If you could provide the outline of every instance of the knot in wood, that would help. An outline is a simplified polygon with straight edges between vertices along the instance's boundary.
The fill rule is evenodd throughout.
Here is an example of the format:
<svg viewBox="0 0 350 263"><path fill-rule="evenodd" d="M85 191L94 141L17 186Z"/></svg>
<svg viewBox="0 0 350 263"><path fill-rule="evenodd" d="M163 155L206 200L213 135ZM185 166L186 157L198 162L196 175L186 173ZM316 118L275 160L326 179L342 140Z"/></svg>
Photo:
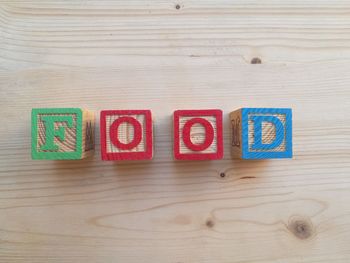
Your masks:
<svg viewBox="0 0 350 263"><path fill-rule="evenodd" d="M209 228L213 228L215 224L213 220L211 219L207 219L206 224L207 227Z"/></svg>
<svg viewBox="0 0 350 263"><path fill-rule="evenodd" d="M297 218L292 218L289 223L288 227L291 232L298 238L302 240L304 240L310 238L314 233L313 225L312 225L311 221L307 219Z"/></svg>
<svg viewBox="0 0 350 263"><path fill-rule="evenodd" d="M251 64L261 64L262 62L260 58L256 57L251 59Z"/></svg>

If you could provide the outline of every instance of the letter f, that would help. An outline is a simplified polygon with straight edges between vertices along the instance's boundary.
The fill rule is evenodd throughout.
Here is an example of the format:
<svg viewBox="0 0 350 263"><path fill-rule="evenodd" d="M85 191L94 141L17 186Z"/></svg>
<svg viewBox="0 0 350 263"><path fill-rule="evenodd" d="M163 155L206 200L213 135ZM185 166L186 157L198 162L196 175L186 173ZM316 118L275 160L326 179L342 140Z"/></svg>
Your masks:
<svg viewBox="0 0 350 263"><path fill-rule="evenodd" d="M54 138L57 137L62 141L66 140L65 139L65 127L61 126L56 129L55 128L55 122L66 122L68 127L72 129L73 123L73 116L58 116L53 115L49 116L42 116L41 119L44 123L45 127L45 144L40 147L41 150L48 151L56 151L60 148L54 143Z"/></svg>

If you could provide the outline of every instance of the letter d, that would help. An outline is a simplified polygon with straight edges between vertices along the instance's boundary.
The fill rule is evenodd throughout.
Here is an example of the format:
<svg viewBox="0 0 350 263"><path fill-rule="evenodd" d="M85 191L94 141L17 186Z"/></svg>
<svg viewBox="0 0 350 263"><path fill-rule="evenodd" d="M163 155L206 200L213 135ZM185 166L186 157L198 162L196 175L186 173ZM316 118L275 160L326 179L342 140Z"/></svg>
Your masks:
<svg viewBox="0 0 350 263"><path fill-rule="evenodd" d="M250 121L251 119L254 123L254 142L251 146L253 150L271 150L279 146L283 141L285 137L284 126L280 119L274 116L250 116ZM262 140L262 124L263 122L267 122L272 123L275 127L275 139L270 143L263 143Z"/></svg>

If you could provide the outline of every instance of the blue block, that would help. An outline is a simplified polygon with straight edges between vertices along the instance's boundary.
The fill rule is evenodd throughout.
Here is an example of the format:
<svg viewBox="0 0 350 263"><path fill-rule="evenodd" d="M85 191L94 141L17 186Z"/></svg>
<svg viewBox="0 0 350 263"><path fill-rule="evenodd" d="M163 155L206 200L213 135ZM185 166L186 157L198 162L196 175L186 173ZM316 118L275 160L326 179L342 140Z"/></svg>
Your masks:
<svg viewBox="0 0 350 263"><path fill-rule="evenodd" d="M292 149L292 110L284 108L242 108L241 111L241 158L246 159L260 159L283 158L292 158L293 154Z"/></svg>

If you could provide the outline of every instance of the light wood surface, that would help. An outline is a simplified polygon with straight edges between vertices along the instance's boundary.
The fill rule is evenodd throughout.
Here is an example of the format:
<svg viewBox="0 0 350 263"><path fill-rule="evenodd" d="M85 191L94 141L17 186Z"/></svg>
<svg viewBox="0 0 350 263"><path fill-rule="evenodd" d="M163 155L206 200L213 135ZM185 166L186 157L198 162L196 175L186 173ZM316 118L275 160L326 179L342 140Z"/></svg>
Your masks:
<svg viewBox="0 0 350 263"><path fill-rule="evenodd" d="M152 1L26 1L0 1L0 106L2 123L0 129L0 262L75 262L205 262L261 262L350 262L350 0L229 1ZM75 161L32 161L30 157L30 112L33 107L81 107L94 110L98 117L100 109L152 109L155 123L155 155L151 162L118 165L100 160L99 132L96 139L97 147L94 158ZM232 160L230 154L229 113L241 107L289 107L293 108L294 160L251 161ZM172 114L174 109L192 109L221 108L224 112L224 131L225 153L223 161L177 162L172 159Z"/></svg>

